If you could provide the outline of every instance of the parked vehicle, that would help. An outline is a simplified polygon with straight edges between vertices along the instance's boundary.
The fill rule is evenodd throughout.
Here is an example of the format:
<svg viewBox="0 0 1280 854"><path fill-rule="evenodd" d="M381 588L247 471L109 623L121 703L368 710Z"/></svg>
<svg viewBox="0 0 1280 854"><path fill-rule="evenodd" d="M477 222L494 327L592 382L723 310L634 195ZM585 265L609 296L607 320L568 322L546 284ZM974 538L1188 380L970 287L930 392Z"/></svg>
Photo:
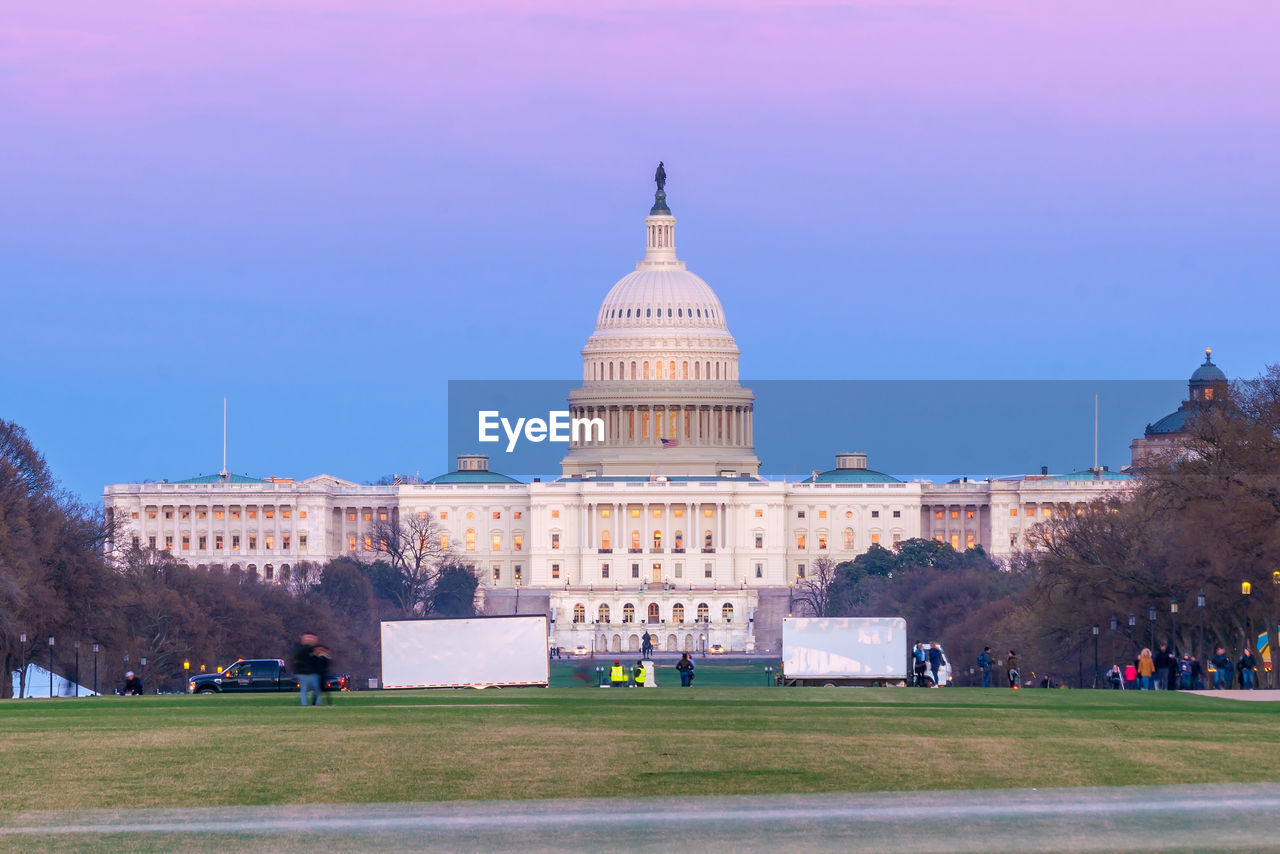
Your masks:
<svg viewBox="0 0 1280 854"><path fill-rule="evenodd" d="M277 659L243 659L217 673L196 675L188 679L188 693L208 694L213 693L285 692L300 690L297 676L287 672L284 661ZM346 674L332 674L326 677L324 691L344 691L349 689L350 677Z"/></svg>
<svg viewBox="0 0 1280 854"><path fill-rule="evenodd" d="M831 687L845 685L878 686L905 685L907 678L907 636L905 619L900 618L785 618L783 622L782 660L780 681L782 685Z"/></svg>
<svg viewBox="0 0 1280 854"><path fill-rule="evenodd" d="M724 645L717 643L711 645L708 651L709 655L723 655L727 651Z"/></svg>

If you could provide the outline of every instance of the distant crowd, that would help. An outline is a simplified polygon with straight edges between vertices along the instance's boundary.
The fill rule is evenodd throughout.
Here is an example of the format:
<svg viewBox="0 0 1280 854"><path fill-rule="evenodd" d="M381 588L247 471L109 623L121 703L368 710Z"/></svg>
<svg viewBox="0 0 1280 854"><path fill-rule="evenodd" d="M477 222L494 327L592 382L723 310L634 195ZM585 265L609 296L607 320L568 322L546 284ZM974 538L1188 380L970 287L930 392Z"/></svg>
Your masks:
<svg viewBox="0 0 1280 854"><path fill-rule="evenodd" d="M1107 675L1107 682L1111 688L1118 690L1201 690L1208 688L1223 690L1235 688L1251 690L1257 687L1258 660L1248 648L1235 660L1226 653L1225 647L1219 645L1208 663L1207 672L1198 659L1186 653L1180 657L1163 642L1154 654L1149 648L1144 648L1136 659L1123 667L1115 663Z"/></svg>

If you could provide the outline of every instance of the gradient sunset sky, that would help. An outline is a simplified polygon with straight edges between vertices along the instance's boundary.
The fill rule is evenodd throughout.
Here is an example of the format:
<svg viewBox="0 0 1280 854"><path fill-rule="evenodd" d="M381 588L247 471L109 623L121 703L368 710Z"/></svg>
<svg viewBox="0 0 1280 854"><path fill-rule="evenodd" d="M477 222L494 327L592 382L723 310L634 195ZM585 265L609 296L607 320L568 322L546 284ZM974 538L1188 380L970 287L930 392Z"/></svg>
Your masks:
<svg viewBox="0 0 1280 854"><path fill-rule="evenodd" d="M1280 5L1267 2L1005 2L419 3L377 1L52 3L11 6L0 21L0 287L7 312L0 344L0 416L24 424L68 488L93 500L104 484L214 472L220 465L222 396L231 398L231 469L255 475L308 476L323 471L361 481L392 472L443 471L447 379L574 378L601 299L640 256L656 161L665 160L681 258L717 290L743 354L744 379L1185 379L1209 345L1230 376L1251 376L1280 359L1280 59ZM1125 442L1141 424L1106 425Z"/></svg>

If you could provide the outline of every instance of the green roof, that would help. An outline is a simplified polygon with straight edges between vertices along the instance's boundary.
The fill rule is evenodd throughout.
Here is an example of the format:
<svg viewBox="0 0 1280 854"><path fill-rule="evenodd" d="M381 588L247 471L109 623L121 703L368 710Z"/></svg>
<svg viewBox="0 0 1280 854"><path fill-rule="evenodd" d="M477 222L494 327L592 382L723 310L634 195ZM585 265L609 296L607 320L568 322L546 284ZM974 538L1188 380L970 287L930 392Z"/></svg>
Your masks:
<svg viewBox="0 0 1280 854"><path fill-rule="evenodd" d="M427 481L430 484L450 484L521 483L516 479L497 472L486 470L459 470L440 475Z"/></svg>
<svg viewBox="0 0 1280 854"><path fill-rule="evenodd" d="M169 482L179 484L204 484L221 483L244 484L258 484L267 483L270 481L251 477L245 475L231 474L226 477L216 474L211 474Z"/></svg>
<svg viewBox="0 0 1280 854"><path fill-rule="evenodd" d="M838 468L820 472L812 482L823 483L900 483L899 479L887 474L866 468Z"/></svg>
<svg viewBox="0 0 1280 854"><path fill-rule="evenodd" d="M1134 479L1129 475L1122 472L1105 470L1100 471L1083 470L1052 476L1047 480L1080 482L1089 481L1128 481Z"/></svg>

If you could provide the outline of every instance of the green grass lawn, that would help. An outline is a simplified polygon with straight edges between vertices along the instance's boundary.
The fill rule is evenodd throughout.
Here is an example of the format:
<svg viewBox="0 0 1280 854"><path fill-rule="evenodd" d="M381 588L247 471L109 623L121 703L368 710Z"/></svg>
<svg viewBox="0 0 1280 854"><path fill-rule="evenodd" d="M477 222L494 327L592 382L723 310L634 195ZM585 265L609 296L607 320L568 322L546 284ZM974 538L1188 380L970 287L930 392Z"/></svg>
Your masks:
<svg viewBox="0 0 1280 854"><path fill-rule="evenodd" d="M685 691L665 675L659 689L584 688L358 692L342 695L328 708L301 709L292 695L186 696L11 701L0 704L0 756L7 782L0 792L0 810L306 803L1028 787L1280 780L1280 707L1269 703L1243 703L1172 693L971 689L908 689L716 687L716 680L764 681L759 665L700 666L699 686ZM556 668L556 680L574 684L571 668Z"/></svg>

